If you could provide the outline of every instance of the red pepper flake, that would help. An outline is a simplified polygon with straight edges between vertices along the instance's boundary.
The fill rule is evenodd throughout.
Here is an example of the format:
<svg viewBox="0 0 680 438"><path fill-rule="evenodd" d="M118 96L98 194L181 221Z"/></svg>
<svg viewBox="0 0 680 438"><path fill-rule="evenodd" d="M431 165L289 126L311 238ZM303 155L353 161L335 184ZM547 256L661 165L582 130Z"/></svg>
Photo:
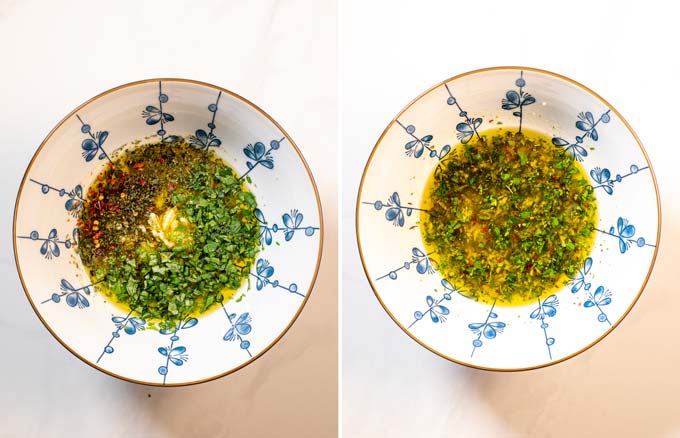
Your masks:
<svg viewBox="0 0 680 438"><path fill-rule="evenodd" d="M165 159L162 157L160 157L159 160L160 163L165 163Z"/></svg>

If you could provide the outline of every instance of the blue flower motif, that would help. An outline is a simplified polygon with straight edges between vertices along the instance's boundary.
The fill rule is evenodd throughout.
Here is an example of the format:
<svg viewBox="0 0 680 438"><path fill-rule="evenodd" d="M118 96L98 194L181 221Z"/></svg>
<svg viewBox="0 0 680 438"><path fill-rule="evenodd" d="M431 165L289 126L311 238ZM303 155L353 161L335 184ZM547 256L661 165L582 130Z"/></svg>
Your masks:
<svg viewBox="0 0 680 438"><path fill-rule="evenodd" d="M173 115L169 113L161 111L163 109L152 105L147 105L142 113L143 116L146 120L146 125L154 125L160 122L163 124L171 122L175 120Z"/></svg>
<svg viewBox="0 0 680 438"><path fill-rule="evenodd" d="M269 278L274 274L274 268L269 264L268 260L258 259L256 263L256 273L257 271L256 280L257 278L256 285L257 290L261 290L264 286L270 282Z"/></svg>
<svg viewBox="0 0 680 438"><path fill-rule="evenodd" d="M133 335L139 331L145 330L146 321L140 318L132 317L132 310L127 315L123 317L117 316L112 316L112 321L116 328L111 337L96 362L97 364L103 358L105 354L111 354L115 351L111 344L120 337L120 330L129 335Z"/></svg>
<svg viewBox="0 0 680 438"><path fill-rule="evenodd" d="M41 305L49 302L60 303L62 298L65 296L65 301L68 306L73 308L76 307L83 309L89 307L90 303L86 296L91 294L91 289L100 282L90 284L77 288L73 286L70 282L63 278L60 283L60 287L61 293L53 293L50 298L42 302Z"/></svg>
<svg viewBox="0 0 680 438"><path fill-rule="evenodd" d="M81 122L81 132L90 136L81 143L82 155L88 163L98 156L99 161L106 158L111 164L112 161L104 149L103 145L109 134L108 131L100 131L93 133L90 125L84 122L80 116L76 114L77 119Z"/></svg>
<svg viewBox="0 0 680 438"><path fill-rule="evenodd" d="M386 208L385 217L388 221L392 222L394 226L403 227L405 223L405 217L410 217L414 210L421 211L427 211L416 207L402 205L398 192L393 192L386 202L379 200L372 202L362 202L362 204L372 205L378 212L384 208Z"/></svg>
<svg viewBox="0 0 680 438"><path fill-rule="evenodd" d="M480 137L477 130L482 124L482 118L473 118L469 117L467 112L463 110L458 101L453 95L447 84L444 84L446 90L449 95L447 99L447 104L451 106L455 105L459 112L459 116L464 118L466 122L461 122L456 125L457 137L462 144L466 144L475 134L479 139Z"/></svg>
<svg viewBox="0 0 680 438"><path fill-rule="evenodd" d="M542 320L546 317L555 317L559 303L555 294L548 297L541 303L539 298L539 307L532 312L530 316L533 319L538 319Z"/></svg>
<svg viewBox="0 0 680 438"><path fill-rule="evenodd" d="M52 229L49 234L47 240L46 238L40 248L40 253L44 255L49 259L53 256L57 257L60 255L60 251L58 243L58 237L56 229Z"/></svg>
<svg viewBox="0 0 680 438"><path fill-rule="evenodd" d="M160 127L156 132L161 138L161 142L168 143L176 142L180 138L174 135L166 136L167 132L164 125L175 120L173 115L163 110L163 104L169 102L169 96L162 91L162 81L159 81L158 107L153 105L147 105L142 112L142 117L144 118L147 125L152 126L160 123Z"/></svg>
<svg viewBox="0 0 680 438"><path fill-rule="evenodd" d="M405 144L406 154L408 157L420 158L424 153L426 149L430 158L437 158L441 160L449 153L451 149L450 145L446 145L438 152L430 146L433 136L429 134L419 138L414 134L416 130L415 126L411 125L406 126L396 119L396 123L403 128L406 133L410 135L413 139Z"/></svg>
<svg viewBox="0 0 680 438"><path fill-rule="evenodd" d="M77 217L79 212L83 206L84 200L82 186L78 183L71 192L68 193L69 199L65 203L65 208L73 217Z"/></svg>
<svg viewBox="0 0 680 438"><path fill-rule="evenodd" d="M17 236L17 238L28 239L35 241L41 241L43 242L40 248L40 253L45 256L46 259L51 259L54 257L58 257L61 253L59 245L62 244L68 249L72 247L72 241L69 239L62 241L58 239L58 234L57 230L53 228L50 231L47 238L41 238L38 231L33 231L27 236Z"/></svg>
<svg viewBox="0 0 680 438"><path fill-rule="evenodd" d="M445 316L449 314L450 312L448 308L440 304L441 300L435 300L432 296L428 295L426 298L426 301L429 307L426 312L434 323L442 323L446 321ZM413 315L418 318L419 313L417 312Z"/></svg>
<svg viewBox="0 0 680 438"><path fill-rule="evenodd" d="M182 366L188 359L188 354L186 354L186 347L182 346L173 347L159 347L158 350L160 354L167 357L170 362L177 366ZM165 376L167 373L167 367L166 369L166 374L162 374Z"/></svg>
<svg viewBox="0 0 680 438"><path fill-rule="evenodd" d="M519 127L518 132L521 132L523 117L523 108L536 102L536 99L528 93L523 91L522 88L526 85L526 81L523 78L523 70L520 73L520 78L515 81L515 85L517 85L519 89L518 91L512 90L507 91L505 97L501 101L501 107L505 110L513 110L520 109L517 111L513 111L513 116L519 117Z"/></svg>
<svg viewBox="0 0 680 438"><path fill-rule="evenodd" d="M67 192L64 188L58 189L48 184L40 182L31 178L30 181L40 186L42 194L46 194L52 191L58 193L60 197L67 195L69 199L65 203L65 208L71 216L76 217L84 204L83 190L80 184L76 185L72 190Z"/></svg>
<svg viewBox="0 0 680 438"><path fill-rule="evenodd" d="M530 314L530 318L542 321L541 322L541 327L544 332L545 340L548 350L550 359L552 360L551 347L555 342L555 337L548 337L547 329L549 325L545 320L549 317L551 318L555 316L557 312L557 308L559 304L558 298L554 294L549 296L542 302L538 298L538 307Z"/></svg>
<svg viewBox="0 0 680 438"><path fill-rule="evenodd" d="M228 319L231 326L222 339L229 342L238 340L239 342L240 348L246 351L251 358L252 356L249 350L251 343L244 338L253 330L251 325L252 319L247 311L239 316L235 313L228 313L224 305L222 305L224 312Z"/></svg>
<svg viewBox="0 0 680 438"><path fill-rule="evenodd" d="M252 319L247 311L236 318L237 315L235 313L229 314L230 320L236 319L236 322L233 323L233 327L228 330L223 339L226 341L232 341L237 339L237 334L243 335L247 335L251 332L252 328L250 324L252 321Z"/></svg>
<svg viewBox="0 0 680 438"><path fill-rule="evenodd" d="M396 280L398 276L397 272L403 269L408 270L410 269L411 265L416 264L416 272L420 274L433 274L435 271L431 261L426 253L415 246L411 251L412 255L411 260L406 262L401 266L380 277L376 278L376 281L386 278Z"/></svg>
<svg viewBox="0 0 680 438"><path fill-rule="evenodd" d="M647 243L643 236L633 240L633 238L636 232L635 226L629 223L627 219L619 217L617 221L616 228L614 226L610 227L609 231L605 231L598 229L595 231L614 237L618 238L620 252L623 254L628 251L633 244L637 245L639 247L649 246L650 247L655 247L655 245Z"/></svg>
<svg viewBox="0 0 680 438"><path fill-rule="evenodd" d="M571 280L570 284L572 285L571 292L574 293L578 292L582 288L586 291L590 290L591 286L591 283L587 282L586 278L590 271L591 270L593 261L591 257L587 257L584 262L583 267L579 269L579 274L575 278Z"/></svg>
<svg viewBox="0 0 680 438"><path fill-rule="evenodd" d="M404 214L400 203L400 199L398 193L394 192L386 205L387 209L386 208L385 216L388 221L392 221L395 226L403 226L405 221ZM407 215L410 216L413 210L410 208L405 208ZM377 210L380 205L377 204L375 206Z"/></svg>
<svg viewBox="0 0 680 438"><path fill-rule="evenodd" d="M428 256L421 250L417 248L412 248L412 263L416 264L416 270L419 274L423 274L427 273L430 274L434 273L434 269Z"/></svg>
<svg viewBox="0 0 680 438"><path fill-rule="evenodd" d="M85 160L89 162L95 157L105 141L108 136L108 131L103 131L97 133L95 137L86 139L82 142L83 156ZM102 159L106 157L105 153L103 151L98 158Z"/></svg>
<svg viewBox="0 0 680 438"><path fill-rule="evenodd" d="M478 335L472 342L473 346L471 357L474 355L475 350L483 345L481 338L483 335L487 340L495 339L496 336L503 331L506 326L506 323L499 321L490 321L499 317L494 311L495 305L496 303L494 302L489 312L485 321L480 323L472 323L468 324L468 328L474 333Z"/></svg>
<svg viewBox="0 0 680 438"><path fill-rule="evenodd" d="M285 241L291 241L297 231L304 231L305 236L312 237L319 228L312 226L302 226L304 215L296 209L291 210L290 213L285 213L282 215L283 227L277 224L269 225L264 216L263 212L259 209L255 209L255 216L260 225L260 241L262 245L271 245L273 241L273 234L280 231L284 233L284 237Z"/></svg>
<svg viewBox="0 0 680 438"><path fill-rule="evenodd" d="M171 341L170 345L165 347L159 347L157 352L166 357L165 365L160 366L158 369L159 374L163 376L163 383L164 385L169 371L168 367L170 362L177 366L181 366L188 360L188 356L186 353L186 347L182 346L174 346L175 342L180 339L177 333L181 330L185 330L193 327L198 324L198 319L192 317L178 323L173 330L167 329L162 329L158 332L164 335L171 335L170 339Z"/></svg>
<svg viewBox="0 0 680 438"><path fill-rule="evenodd" d="M473 295L467 292L462 290L445 279L442 279L441 282L442 286L446 289L451 293L456 293L464 297L469 298L473 298Z"/></svg>
<svg viewBox="0 0 680 438"><path fill-rule="evenodd" d="M274 161L272 156L272 152L279 149L281 144L286 139L283 137L278 140L272 140L270 143L270 147L267 149L263 143L259 141L253 144L249 144L243 149L243 153L253 162L247 160L246 165L248 169L245 173L240 176L240 179L245 178L253 169L260 165L270 170L274 168Z"/></svg>
<svg viewBox="0 0 680 438"><path fill-rule="evenodd" d="M90 294L90 290L87 286L83 288L77 289L66 280L62 278L61 283L62 295L66 295L65 301L69 307L77 307L81 309L89 307L89 302L85 296ZM60 295L56 293L52 295L52 301L59 303ZM80 293L81 290L84 293Z"/></svg>
<svg viewBox="0 0 680 438"><path fill-rule="evenodd" d="M631 224L629 224L628 220L620 217L617 221L617 233L619 240L620 253L625 253L630 246L632 242L631 238L635 235L635 227ZM609 232L611 235L614 231L614 227L611 227ZM640 243L644 244L644 240Z"/></svg>
<svg viewBox="0 0 680 438"><path fill-rule="evenodd" d="M451 294L447 292L443 294L442 298L436 299L429 295L426 296L427 309L423 311L418 311L414 312L414 321L408 326L408 330L426 315L429 315L430 319L433 323L444 323L446 320L446 316L450 314L449 308L441 304L442 302L451 300Z"/></svg>
<svg viewBox="0 0 680 438"><path fill-rule="evenodd" d="M594 186L593 189L602 188L607 194L612 195L613 193L613 187L615 183L621 183L626 178L648 168L648 166L640 167L634 164L630 166L630 172L624 175L618 174L612 180L610 169L596 167L589 172L591 177L598 185Z"/></svg>
<svg viewBox="0 0 680 438"><path fill-rule="evenodd" d="M599 286L594 293L590 292L587 296L588 300L584 302L584 308L596 307L599 312L598 321L603 322L607 322L610 326L612 325L607 316L601 308L602 307L608 305L612 302L611 295L611 291L607 290L602 286Z"/></svg>
<svg viewBox="0 0 680 438"><path fill-rule="evenodd" d="M497 333L501 333L506 326L506 324L502 322L486 322L482 323L472 323L467 326L475 333L482 335L487 339L493 339L496 337ZM489 313L489 318L497 318L497 314L493 312ZM476 348L482 345L480 340L480 343L475 343L473 344Z"/></svg>
<svg viewBox="0 0 680 438"><path fill-rule="evenodd" d="M553 145L565 148L565 151L569 152L575 159L579 161L583 161L583 157L587 157L588 153L586 149L580 145L580 142L572 143L559 137L553 137L552 140Z"/></svg>
<svg viewBox="0 0 680 438"><path fill-rule="evenodd" d="M218 110L219 99L220 99L222 93L220 90L215 103L208 106L208 110L212 113L212 117L211 122L208 123L209 133L202 129L196 130L194 135L189 138L189 143L199 148L207 150L211 147L219 147L221 144L221 140L215 136L213 132L216 126L215 123L215 117Z"/></svg>
<svg viewBox="0 0 680 438"><path fill-rule="evenodd" d="M284 232L285 241L289 241L294 237L295 231L301 229L300 226L303 220L303 214L296 210L291 210L290 214L286 213L282 215L282 219L285 227L280 229ZM307 227L305 230L305 234L309 236L313 235L315 230L312 228Z"/></svg>
<svg viewBox="0 0 680 438"><path fill-rule="evenodd" d="M133 335L139 330L144 330L146 322L144 319L132 317L129 315L125 317L112 317L112 320L118 329L122 329L125 333L129 335Z"/></svg>
<svg viewBox="0 0 680 438"><path fill-rule="evenodd" d="M262 245L271 245L273 240L272 234L272 230L268 227L268 223L267 223L261 210L259 209L255 209L255 214L256 218L260 224L260 241Z"/></svg>
<svg viewBox="0 0 680 438"><path fill-rule="evenodd" d="M190 137L189 142L194 145L200 148L207 150L211 147L219 147L221 144L221 140L216 137L212 132L212 129L209 133L202 129L197 129L195 135Z"/></svg>
<svg viewBox="0 0 680 438"><path fill-rule="evenodd" d="M275 270L273 266L272 267L267 259L258 259L256 262L256 273L250 273L256 280L256 288L258 291L269 285L275 288L280 288L286 290L291 293L304 297L304 294L298 292L298 287L295 283L291 283L288 287L283 285L277 280L271 278L274 274Z"/></svg>
<svg viewBox="0 0 680 438"><path fill-rule="evenodd" d="M611 195L613 192L613 182L610 178L611 174L609 169L596 167L589 172L591 177L595 182L599 184L596 188L602 187L607 194Z"/></svg>
<svg viewBox="0 0 680 438"><path fill-rule="evenodd" d="M256 142L254 145L250 144L243 149L245 155L252 160L256 161L255 165L252 162L247 162L247 166L249 170L253 168L256 165L259 164L269 169L273 169L274 166L273 159L271 156L271 150L267 150L265 146L262 142Z"/></svg>
<svg viewBox="0 0 680 438"><path fill-rule="evenodd" d="M577 128L585 133L584 136L586 137L590 137L593 141L597 141L599 139L599 135L596 129L596 127L599 122L600 121L596 122L591 112L589 111L579 113L577 122L575 124ZM607 118L609 117L607 113Z"/></svg>
<svg viewBox="0 0 680 438"><path fill-rule="evenodd" d="M459 140L462 144L468 143L471 138L477 133L477 129L482 123L482 118L476 118L468 122L463 123L463 122L457 124L455 129L459 132L456 135Z"/></svg>
<svg viewBox="0 0 680 438"><path fill-rule="evenodd" d="M610 120L609 109L596 121L593 114L589 111L579 113L575 126L584 133L576 136L574 144L560 137L553 137L552 140L553 145L564 148L569 153L578 161L582 161L588 154L587 150L582 145L585 138L590 138L594 141L598 141L599 135L596 129L597 125L601 122L607 124Z"/></svg>

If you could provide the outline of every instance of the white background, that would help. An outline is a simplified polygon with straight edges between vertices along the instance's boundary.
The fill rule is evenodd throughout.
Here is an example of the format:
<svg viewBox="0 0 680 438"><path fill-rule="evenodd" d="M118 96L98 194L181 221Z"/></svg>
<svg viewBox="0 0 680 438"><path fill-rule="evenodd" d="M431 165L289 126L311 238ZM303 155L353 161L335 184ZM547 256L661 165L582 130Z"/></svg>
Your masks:
<svg viewBox="0 0 680 438"><path fill-rule="evenodd" d="M74 1L0 0L0 230L0 298L0 437L228 437L299 436L330 437L337 434L337 168L336 151L337 15L335 1L296 0L228 1ZM32 310L17 278L11 247L12 212L17 189L25 168L43 138L63 116L87 99L114 86L149 77L183 77L213 83L245 96L274 117L294 139L309 163L321 194L325 225L324 258L316 285L302 314L286 336L264 356L242 370L216 381L186 388L151 388L120 381L94 370L67 352L44 328Z"/></svg>
<svg viewBox="0 0 680 438"><path fill-rule="evenodd" d="M519 1L387 1L341 0L341 14L342 204L343 299L342 320L343 436L350 437L680 437L680 343L678 339L680 206L678 118L680 68L678 12L665 7L671 2ZM447 78L474 69L503 65L533 66L563 74L595 90L623 114L645 145L658 179L662 201L662 238L655 269L641 300L622 324L599 345L569 361L536 372L498 373L473 370L449 362L420 347L396 326L378 303L364 275L357 252L354 228L354 205L363 166L384 128L409 101L431 86Z"/></svg>
<svg viewBox="0 0 680 438"><path fill-rule="evenodd" d="M343 241L343 424L346 437L493 436L634 436L661 437L680 436L680 345L676 320L680 297L677 290L680 230L677 126L680 70L678 14L661 1L627 2L375 1L341 0L343 171L341 180ZM336 13L333 1L294 0L161 2L0 0L0 212L0 276L2 283L0 314L0 436L333 436L335 429L335 363L335 245ZM63 115L96 93L128 81L157 76L187 77L223 85L260 105L291 134L310 164L322 195L326 229L323 264L317 286L300 318L278 345L251 366L215 382L187 388L155 389L121 382L95 371L66 352L41 325L21 291L11 252L11 215L16 191L25 166L42 139ZM543 370L512 374L475 371L452 364L426 351L401 332L380 307L362 273L353 236L354 202L363 165L384 127L408 101L432 85L463 71L495 65L529 65L562 73L596 90L623 114L639 135L654 165L662 195L663 233L655 270L643 296L629 317L605 341L574 359Z"/></svg>

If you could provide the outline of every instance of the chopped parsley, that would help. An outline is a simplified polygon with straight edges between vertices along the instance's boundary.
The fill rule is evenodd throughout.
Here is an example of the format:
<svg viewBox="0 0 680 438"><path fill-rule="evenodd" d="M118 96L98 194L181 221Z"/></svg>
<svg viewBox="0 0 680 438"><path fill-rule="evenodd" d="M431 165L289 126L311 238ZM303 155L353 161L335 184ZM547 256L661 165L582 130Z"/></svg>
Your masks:
<svg viewBox="0 0 680 438"><path fill-rule="evenodd" d="M552 145L549 139L535 132L518 133L500 128L483 134L468 144L458 146L447 159L434 171L425 190L423 201L424 214L420 224L424 242L431 258L444 278L464 289L464 294L478 301L503 305L519 305L546 295L562 287L574 276L593 246L597 212L595 195L581 166L568 154Z"/></svg>

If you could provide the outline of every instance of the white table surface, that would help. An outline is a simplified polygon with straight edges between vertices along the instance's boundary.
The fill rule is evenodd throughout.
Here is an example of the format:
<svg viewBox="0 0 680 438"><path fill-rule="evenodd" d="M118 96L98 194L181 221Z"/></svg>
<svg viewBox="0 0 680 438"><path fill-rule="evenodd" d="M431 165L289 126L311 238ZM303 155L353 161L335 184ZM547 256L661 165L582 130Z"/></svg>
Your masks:
<svg viewBox="0 0 680 438"><path fill-rule="evenodd" d="M0 199L0 271L2 304L0 308L0 437L283 437L296 436L331 437L337 435L337 172L336 147L337 131L336 60L337 26L335 1L154 1L74 1L0 0ZM119 84L150 77L184 77L221 85L252 100L277 120L297 143L313 171L322 199L325 226L324 257L317 283L302 314L286 336L270 351L245 369L213 382L185 388L152 388L120 381L98 372L68 353L47 331L34 314L22 290L14 264L11 239L12 215L16 193L26 165L45 135L66 114L88 98Z"/></svg>
<svg viewBox="0 0 680 438"><path fill-rule="evenodd" d="M565 1L383 1L341 0L342 182L342 321L343 435L349 437L680 437L680 345L678 324L680 264L680 189L678 119L680 69L678 12L660 1L628 2ZM647 287L633 311L613 333L590 350L566 362L537 371L514 373L481 372L448 362L418 345L397 327L380 306L363 273L356 248L354 225L354 204L363 167L374 144L388 123L409 101L434 84L461 72L497 65L534 66L567 75L593 89L615 106L635 129L651 159L660 187L662 203L662 237L655 268Z"/></svg>

